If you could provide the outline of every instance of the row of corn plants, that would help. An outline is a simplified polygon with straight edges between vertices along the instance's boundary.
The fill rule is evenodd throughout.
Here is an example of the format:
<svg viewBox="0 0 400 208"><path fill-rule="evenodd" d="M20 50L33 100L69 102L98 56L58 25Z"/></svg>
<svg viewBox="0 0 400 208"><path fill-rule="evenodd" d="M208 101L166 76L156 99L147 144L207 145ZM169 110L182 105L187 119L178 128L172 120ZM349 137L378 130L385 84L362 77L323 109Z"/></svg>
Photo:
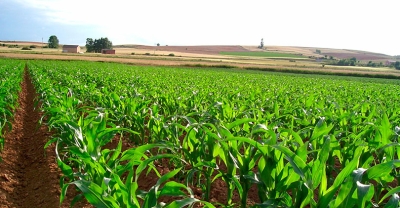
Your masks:
<svg viewBox="0 0 400 208"><path fill-rule="evenodd" d="M57 136L47 144L55 142L59 166L65 175L60 182L63 191L61 195L61 201L71 183L83 192L76 199L84 196L90 203L100 207L176 207L202 205L210 207L218 205L248 207L248 197L251 187L257 186L258 197L253 207L397 207L399 203L399 146L398 142L400 105L399 82L395 80L342 78L322 76L275 74L237 70L191 69L164 67L148 67L106 63L45 61L30 61L29 67L50 127L57 130ZM225 202L210 203L212 184L221 179L226 185L227 198ZM139 177L154 171L159 179L150 190L141 190ZM131 142L135 147L123 150L121 139L116 148L107 148L107 144L113 139L123 137ZM172 172L162 175L156 165L163 162ZM192 188L201 188L202 196L194 196ZM178 197L174 202L162 203L168 197ZM239 194L239 200L234 200L234 193Z"/></svg>
<svg viewBox="0 0 400 208"><path fill-rule="evenodd" d="M17 102L19 93L21 89L20 83L22 82L24 66L24 62L16 60L8 59L0 59L0 81L1 79L0 86L0 153L3 148L5 143L4 135L7 128L10 132L12 127L11 124L10 119L12 119L14 111L18 104ZM0 156L0 162L1 160L1 154Z"/></svg>

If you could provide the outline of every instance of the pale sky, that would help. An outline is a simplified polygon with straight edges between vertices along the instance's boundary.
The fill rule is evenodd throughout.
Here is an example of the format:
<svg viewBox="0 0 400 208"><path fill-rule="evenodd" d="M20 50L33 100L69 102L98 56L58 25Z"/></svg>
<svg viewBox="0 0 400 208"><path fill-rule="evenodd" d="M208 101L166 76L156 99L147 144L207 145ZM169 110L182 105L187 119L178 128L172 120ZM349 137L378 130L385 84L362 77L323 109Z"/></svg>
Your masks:
<svg viewBox="0 0 400 208"><path fill-rule="evenodd" d="M0 0L0 40L7 40L42 41L46 42L51 35L56 35L62 44L77 44L84 45L87 37L95 39L102 37L108 37L114 44L175 45L258 45L262 37L265 45L290 46L298 46L363 50L391 55L400 55L400 33L398 33L400 22L399 14L400 0L383 0L379 1L365 0L303 0L283 0L279 1L259 0L248 0L244 1L234 0L204 0L200 1L178 0L144 0L140 1L128 0L97 1L93 0Z"/></svg>

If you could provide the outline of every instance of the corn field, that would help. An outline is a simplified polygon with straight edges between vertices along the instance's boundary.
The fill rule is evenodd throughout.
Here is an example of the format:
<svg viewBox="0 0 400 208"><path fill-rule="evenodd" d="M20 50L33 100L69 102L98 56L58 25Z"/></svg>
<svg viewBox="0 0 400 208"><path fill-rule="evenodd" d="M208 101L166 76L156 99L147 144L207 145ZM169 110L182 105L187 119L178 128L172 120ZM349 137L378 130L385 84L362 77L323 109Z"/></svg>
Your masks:
<svg viewBox="0 0 400 208"><path fill-rule="evenodd" d="M0 86L0 152L4 147L5 143L4 134L6 130L11 131L12 127L10 122L13 116L14 111L17 106L18 95L21 89L20 82L21 84L24 66L24 62L16 60L0 59L0 81L1 79ZM0 154L0 163L2 159Z"/></svg>
<svg viewBox="0 0 400 208"><path fill-rule="evenodd" d="M46 147L54 143L58 166L62 170L60 203L64 200L67 188L77 188L82 194L77 195L74 201L84 198L96 207L319 207L398 207L400 152L398 140L400 104L400 82L396 80L270 73L238 70L135 66L112 63L45 61L28 61L29 72L39 95L37 102L45 114L42 120L55 134ZM226 185L227 200L223 202L211 202L211 185L221 179ZM140 176L154 172L159 178L149 190L141 190L138 185ZM258 203L247 204L250 189L255 186L258 194ZM166 173L160 171L158 165L167 164L170 171ZM15 67L12 61L5 63L5 69ZM193 189L201 189L201 196L196 198ZM117 139L118 145L109 149L109 143ZM124 148L123 141L127 141L134 147ZM232 200L235 192L239 195L240 201Z"/></svg>

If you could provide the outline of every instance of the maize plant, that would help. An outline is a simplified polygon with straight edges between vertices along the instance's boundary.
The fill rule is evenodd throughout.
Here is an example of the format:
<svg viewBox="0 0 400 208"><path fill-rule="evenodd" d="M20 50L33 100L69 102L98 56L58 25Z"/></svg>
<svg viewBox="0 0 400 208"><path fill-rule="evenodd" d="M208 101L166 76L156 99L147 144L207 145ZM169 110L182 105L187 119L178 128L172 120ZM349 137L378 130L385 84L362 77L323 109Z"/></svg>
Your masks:
<svg viewBox="0 0 400 208"><path fill-rule="evenodd" d="M57 132L53 139L47 143L56 143L58 163L64 175L60 183L62 190L60 199L64 199L67 188L73 185L83 193L76 200L83 196L92 204L99 207L181 207L185 206L264 207L399 207L399 144L400 82L396 80L273 73L228 69L210 69L140 66L131 66L113 63L98 63L79 61L29 61L29 71L40 97L41 108L45 113L44 122ZM226 186L227 200L212 202L212 188L216 181L222 181ZM157 180L149 190L140 188L140 177L150 173L157 175ZM159 163L167 166L170 173L161 173L158 168ZM130 142L133 147L125 149L121 147L124 140ZM119 142L117 147L109 148L109 143L117 138ZM194 195L193 188L201 190L202 195ZM250 195L253 186L256 190L256 197ZM234 198L236 192L239 199Z"/></svg>
<svg viewBox="0 0 400 208"><path fill-rule="evenodd" d="M23 76L25 62L19 60L5 59L0 59L0 112L0 152L1 152L6 142L4 136L5 130L11 131L12 128L10 119L12 119L14 112L18 104L17 102L19 93L21 90L21 84ZM0 156L0 162L1 160L1 154Z"/></svg>

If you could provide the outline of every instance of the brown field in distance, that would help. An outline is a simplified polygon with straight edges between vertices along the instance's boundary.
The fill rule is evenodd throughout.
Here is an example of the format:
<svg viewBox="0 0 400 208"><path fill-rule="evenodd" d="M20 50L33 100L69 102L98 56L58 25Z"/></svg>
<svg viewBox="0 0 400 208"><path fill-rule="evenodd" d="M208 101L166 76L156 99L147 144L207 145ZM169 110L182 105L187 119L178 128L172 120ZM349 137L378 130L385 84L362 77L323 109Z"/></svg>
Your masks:
<svg viewBox="0 0 400 208"><path fill-rule="evenodd" d="M400 71L386 67L379 68L365 67L346 67L325 65L321 62L317 61L315 57L332 56L338 59L355 57L359 60L367 62L371 60L375 62L390 60L395 60L395 57L382 54L361 51L340 49L333 49L309 47L279 46L266 46L264 50L255 46L154 46L134 45L130 44L113 46L117 53L115 55L86 53L80 54L76 54L62 53L62 43L58 49L41 48L47 43L35 42L13 41L0 41L0 45L5 44L10 45L17 44L20 48L11 48L0 46L0 57L4 57L28 59L48 59L71 60L84 60L114 62L119 62L132 64L149 65L190 66L231 66L239 68L254 68L277 69L312 71L327 71L337 73L387 74L400 76ZM254 51L262 51L283 53L300 54L306 57L313 57L305 60L295 60L287 58L274 58L243 56L238 56L220 55L224 51L235 51L239 52ZM20 49L25 46L28 47L35 44L36 48L26 51ZM322 54L315 53L317 49L321 50ZM84 46L81 46L81 51L86 51Z"/></svg>

